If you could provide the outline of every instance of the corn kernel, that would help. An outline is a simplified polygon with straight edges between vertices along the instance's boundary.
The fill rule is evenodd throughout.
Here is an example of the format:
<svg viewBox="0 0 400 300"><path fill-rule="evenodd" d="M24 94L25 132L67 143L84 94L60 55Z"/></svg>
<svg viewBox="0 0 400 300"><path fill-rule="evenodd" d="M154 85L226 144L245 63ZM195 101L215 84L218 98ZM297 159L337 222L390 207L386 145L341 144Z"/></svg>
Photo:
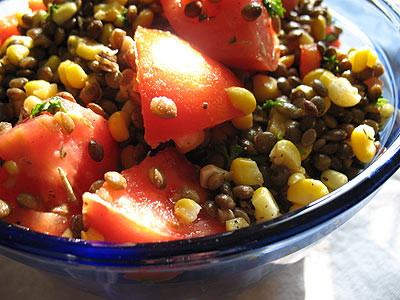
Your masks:
<svg viewBox="0 0 400 300"><path fill-rule="evenodd" d="M303 173L297 172L292 174L291 174L288 180L288 186L292 185L293 184L302 179L305 179L305 175Z"/></svg>
<svg viewBox="0 0 400 300"><path fill-rule="evenodd" d="M81 238L85 240L98 241L104 241L104 236L100 233L94 229L92 228L90 228L86 231L81 231Z"/></svg>
<svg viewBox="0 0 400 300"><path fill-rule="evenodd" d="M315 79L320 79L321 75L325 72L326 72L326 70L321 68L316 68L318 69L315 69L306 74L303 79L303 83L307 85L311 86L312 81Z"/></svg>
<svg viewBox="0 0 400 300"><path fill-rule="evenodd" d="M318 15L318 17L312 19L311 24L311 32L313 36L317 41L321 41L326 39L326 18L322 15Z"/></svg>
<svg viewBox="0 0 400 300"><path fill-rule="evenodd" d="M98 4L94 6L94 18L97 19L108 22L112 22L116 20L119 15L123 12L124 8L124 6L117 2L113 2L109 3L106 3Z"/></svg>
<svg viewBox="0 0 400 300"><path fill-rule="evenodd" d="M47 61L46 60L45 66L51 67L49 68L54 72L56 72L59 65L61 61L61 60L58 56L54 55L51 55Z"/></svg>
<svg viewBox="0 0 400 300"><path fill-rule="evenodd" d="M314 89L310 86L302 84L299 84L295 89L295 91L302 91L305 95L306 99L311 99L315 94Z"/></svg>
<svg viewBox="0 0 400 300"><path fill-rule="evenodd" d="M103 26L103 30L100 38L100 42L105 45L108 45L109 43L109 39L111 35L115 28L113 24L111 23L107 23Z"/></svg>
<svg viewBox="0 0 400 300"><path fill-rule="evenodd" d="M121 142L126 140L129 139L130 135L129 130L127 124L126 117L127 113L122 111L117 111L110 116L108 120L108 124L110 132L112 136L117 142Z"/></svg>
<svg viewBox="0 0 400 300"><path fill-rule="evenodd" d="M262 185L264 181L263 177L255 161L249 158L237 158L232 161L230 168L230 171L232 178L236 185Z"/></svg>
<svg viewBox="0 0 400 300"><path fill-rule="evenodd" d="M291 212L304 206L305 205L293 204L289 209L290 213Z"/></svg>
<svg viewBox="0 0 400 300"><path fill-rule="evenodd" d="M300 153L298 149L291 141L285 140L279 140L274 146L270 153L270 160L273 164L286 166L292 172L299 172L301 165L301 157Z"/></svg>
<svg viewBox="0 0 400 300"><path fill-rule="evenodd" d="M193 200L188 198L182 198L175 203L174 208L174 213L181 223L188 224L193 222L196 220L199 213L201 209L201 206Z"/></svg>
<svg viewBox="0 0 400 300"><path fill-rule="evenodd" d="M361 124L354 129L351 135L351 143L352 149L356 157L362 162L366 163L370 162L375 155L377 150L374 142L375 130L370 126L365 124Z"/></svg>
<svg viewBox="0 0 400 300"><path fill-rule="evenodd" d="M69 84L72 88L78 89L82 89L85 85L86 82L88 78L88 76L79 64L74 63L67 67L67 69L66 78Z"/></svg>
<svg viewBox="0 0 400 300"><path fill-rule="evenodd" d="M53 20L56 24L60 26L66 22L67 20L71 19L78 10L78 8L75 2L65 2L57 7L53 12L51 15Z"/></svg>
<svg viewBox="0 0 400 300"><path fill-rule="evenodd" d="M14 35L10 37L2 44L0 51L1 56L2 54L6 53L6 49L7 50L10 43L16 41L19 43L17 44L23 45L29 49L31 49L34 45L33 39L31 37L25 36L18 36Z"/></svg>
<svg viewBox="0 0 400 300"><path fill-rule="evenodd" d="M362 49L349 51L348 58L352 65L352 71L357 73L362 71L367 67L368 67L372 68L375 64L377 60L377 55L375 51L369 48L364 48Z"/></svg>
<svg viewBox="0 0 400 300"><path fill-rule="evenodd" d="M328 188L324 185L321 181L313 179L302 179L289 186L287 193L287 198L290 202L304 206L328 194L329 192Z"/></svg>
<svg viewBox="0 0 400 300"><path fill-rule="evenodd" d="M299 43L302 45L306 44L310 44L314 43L314 39L308 32L304 31L300 37L299 39Z"/></svg>
<svg viewBox="0 0 400 300"><path fill-rule="evenodd" d="M110 51L110 49L99 43L94 42L88 40L84 38L80 38L78 42L75 51L76 55L77 55L82 58L88 60L94 60L96 59L96 55L100 53L102 51Z"/></svg>
<svg viewBox="0 0 400 300"><path fill-rule="evenodd" d="M149 27L152 25L154 18L154 12L150 9L146 8L140 11L140 12L134 21L134 22L132 25L132 29L135 30L139 26L148 28Z"/></svg>
<svg viewBox="0 0 400 300"><path fill-rule="evenodd" d="M235 230L249 226L248 222L242 217L239 217L225 221L225 225L226 231L230 231Z"/></svg>
<svg viewBox="0 0 400 300"><path fill-rule="evenodd" d="M266 187L259 187L254 193L251 199L251 201L255 209L255 215L257 223L270 220L280 215L279 208L273 196L270 192Z"/></svg>
<svg viewBox="0 0 400 300"><path fill-rule="evenodd" d="M258 74L254 76L253 77L253 92L258 102L264 102L268 100L273 100L280 96L282 94L281 93L277 85L277 80L274 78L270 76L262 74Z"/></svg>
<svg viewBox="0 0 400 300"><path fill-rule="evenodd" d="M227 94L230 101L234 107L239 109L240 110L244 112L242 113L248 114L252 113L255 109L257 104L254 96L251 92L244 88L240 87L231 87L226 89Z"/></svg>
<svg viewBox="0 0 400 300"><path fill-rule="evenodd" d="M321 180L328 188L331 191L335 190L342 186L349 181L346 175L340 172L334 170L328 169L321 173Z"/></svg>
<svg viewBox="0 0 400 300"><path fill-rule="evenodd" d="M231 121L234 127L240 130L244 130L248 129L253 126L253 116L251 112L250 114L232 119Z"/></svg>
<svg viewBox="0 0 400 300"><path fill-rule="evenodd" d="M16 66L19 66L20 61L24 58L28 56L30 51L29 50L26 46L22 45L12 45L8 47L6 53L7 57L12 64Z"/></svg>
<svg viewBox="0 0 400 300"><path fill-rule="evenodd" d="M271 132L276 136L282 136L282 138L285 134L286 129L288 121L287 117L280 113L277 109L273 107L270 112L268 120L268 125L267 130Z"/></svg>
<svg viewBox="0 0 400 300"><path fill-rule="evenodd" d="M289 54L291 55L286 55L279 58L279 63L283 64L289 69L293 64L295 59L295 55L293 54Z"/></svg>
<svg viewBox="0 0 400 300"><path fill-rule="evenodd" d="M37 105L42 103L42 100L39 98L33 95L29 95L24 101L23 107L29 112Z"/></svg>

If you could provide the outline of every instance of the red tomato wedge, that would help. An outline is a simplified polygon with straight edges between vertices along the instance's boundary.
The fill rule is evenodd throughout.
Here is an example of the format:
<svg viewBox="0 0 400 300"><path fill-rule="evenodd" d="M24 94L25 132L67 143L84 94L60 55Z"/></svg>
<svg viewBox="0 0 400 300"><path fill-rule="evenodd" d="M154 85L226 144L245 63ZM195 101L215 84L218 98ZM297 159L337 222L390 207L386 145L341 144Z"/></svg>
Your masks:
<svg viewBox="0 0 400 300"><path fill-rule="evenodd" d="M69 135L50 114L44 114L17 125L0 136L0 156L2 164L0 171L0 198L7 202L12 208L12 214L5 220L14 223L24 223L33 224L33 222L24 221L26 213L32 215L28 209L22 207L16 201L18 194L28 194L35 197L39 200L39 204L34 211L45 212L50 212L64 204L68 207L65 215L79 214L81 209L81 196L95 180L102 179L105 172L117 169L119 153L116 143L110 135L107 122L104 118L87 109L69 101L62 100L63 108L71 115L75 127ZM90 141L95 141L103 147L105 157L100 161L95 161L89 153L88 146ZM63 170L77 199L73 201L59 173L59 167ZM9 162L15 163L18 171L10 173ZM52 215L46 215L46 220L51 219ZM56 220L57 225L60 220Z"/></svg>
<svg viewBox="0 0 400 300"><path fill-rule="evenodd" d="M295 9L299 2L299 0L281 0L283 8L285 9L285 13L287 14L291 11Z"/></svg>
<svg viewBox="0 0 400 300"><path fill-rule="evenodd" d="M302 78L308 73L311 71L320 67L322 58L320 53L317 47L317 44L313 43L311 44L306 44L300 45L300 66L299 66L301 78Z"/></svg>
<svg viewBox="0 0 400 300"><path fill-rule="evenodd" d="M228 66L241 69L252 70L267 70L272 71L277 68L279 57L279 42L271 24L271 20L261 0L245 0L231 1L227 0L215 1L201 0L202 8L202 14L208 16L203 20L199 20L199 17L191 18L185 15L185 6L193 0L161 0L165 15L173 28L180 36L191 43L203 52L213 58ZM262 8L262 14L255 20L250 22L245 20L241 15L242 8L251 3L256 3Z"/></svg>
<svg viewBox="0 0 400 300"><path fill-rule="evenodd" d="M44 4L42 0L29 0L29 8L34 12L40 10L47 10L47 8Z"/></svg>
<svg viewBox="0 0 400 300"><path fill-rule="evenodd" d="M116 242L156 242L197 237L224 232L224 225L217 220L209 217L201 210L196 220L188 224L180 224L174 213L174 205L177 200L173 195L183 187L189 187L197 192L203 203L207 198L207 192L200 187L195 168L184 156L171 147L161 151L152 157L148 157L140 164L122 172L127 182L127 188L120 190L115 190L106 183L95 194L87 193L83 194L83 212L85 228L92 229L101 234L105 241ZM163 171L167 183L165 189L158 189L151 184L148 175L148 170L153 167L157 167Z"/></svg>
<svg viewBox="0 0 400 300"><path fill-rule="evenodd" d="M186 42L169 32L139 27L135 32L137 79L141 96L142 110L145 129L145 141L152 146L156 146L160 143L194 133L242 115L244 113L233 106L228 98L225 89L232 86L241 86L241 82L236 78L232 72L220 64L197 51ZM175 102L177 115L173 118L168 119L162 118L153 114L150 105L153 99L158 97L165 97Z"/></svg>
<svg viewBox="0 0 400 300"><path fill-rule="evenodd" d="M1 17L0 20L0 45L2 45L10 36L15 35L20 35L20 33L18 29L18 21L16 15L9 15L11 16Z"/></svg>

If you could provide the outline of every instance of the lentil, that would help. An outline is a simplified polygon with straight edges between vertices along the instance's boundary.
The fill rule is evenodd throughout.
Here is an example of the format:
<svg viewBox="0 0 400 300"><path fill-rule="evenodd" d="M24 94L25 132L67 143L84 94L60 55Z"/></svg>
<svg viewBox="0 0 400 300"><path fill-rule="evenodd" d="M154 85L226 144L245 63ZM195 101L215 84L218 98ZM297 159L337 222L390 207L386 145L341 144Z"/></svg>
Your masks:
<svg viewBox="0 0 400 300"><path fill-rule="evenodd" d="M2 219L8 217L11 213L11 208L8 204L8 203L3 200L0 199L0 219Z"/></svg>
<svg viewBox="0 0 400 300"><path fill-rule="evenodd" d="M91 140L88 144L88 152L90 156L93 160L97 162L101 162L103 160L104 156L104 151L103 146L96 141L95 140Z"/></svg>
<svg viewBox="0 0 400 300"><path fill-rule="evenodd" d="M104 174L104 178L106 183L112 188L117 190L121 190L127 188L127 182L125 178L120 173L113 171L109 171Z"/></svg>
<svg viewBox="0 0 400 300"><path fill-rule="evenodd" d="M148 170L148 177L150 181L151 184L158 189L163 189L166 187L167 183L164 173L160 168L156 167L153 167Z"/></svg>
<svg viewBox="0 0 400 300"><path fill-rule="evenodd" d="M21 207L29 209L39 209L40 205L39 199L33 195L32 195L28 193L21 193L16 197L17 202Z"/></svg>
<svg viewBox="0 0 400 300"><path fill-rule="evenodd" d="M255 21L262 13L262 8L260 4L255 2L251 2L251 3L243 7L241 11L241 15L243 18L245 20L249 22Z"/></svg>

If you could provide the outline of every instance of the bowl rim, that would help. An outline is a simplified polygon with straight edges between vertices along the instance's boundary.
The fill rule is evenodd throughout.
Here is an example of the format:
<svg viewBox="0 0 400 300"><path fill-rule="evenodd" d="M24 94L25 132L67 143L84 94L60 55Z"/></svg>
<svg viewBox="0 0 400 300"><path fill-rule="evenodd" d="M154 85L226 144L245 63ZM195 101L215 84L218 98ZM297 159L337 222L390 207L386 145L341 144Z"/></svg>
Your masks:
<svg viewBox="0 0 400 300"><path fill-rule="evenodd" d="M400 166L400 124L400 120L396 109L391 130L395 130L391 140L386 142L387 147L366 169L344 186L313 202L306 206L278 217L272 220L254 225L234 231L197 238L156 243L118 243L96 242L52 236L29 230L29 229L0 220L0 246L27 254L63 262L87 265L110 266L155 266L168 265L172 262L180 262L179 257L184 256L188 259L180 263L185 264L207 263L212 260L236 256L248 251L264 248L273 248L286 239L294 237L326 222L352 208L378 190L384 182L388 180ZM394 7L387 1L371 0L381 11L383 7L390 12L390 19L395 18L398 29L400 22L400 11L398 7ZM395 89L396 101L400 100Z"/></svg>

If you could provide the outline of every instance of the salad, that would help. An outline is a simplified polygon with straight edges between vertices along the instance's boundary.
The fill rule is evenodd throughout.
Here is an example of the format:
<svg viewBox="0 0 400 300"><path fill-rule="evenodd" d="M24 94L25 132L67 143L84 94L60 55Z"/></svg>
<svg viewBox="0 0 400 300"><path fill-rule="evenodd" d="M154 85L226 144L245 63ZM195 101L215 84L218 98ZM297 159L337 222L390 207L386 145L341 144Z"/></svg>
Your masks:
<svg viewBox="0 0 400 300"><path fill-rule="evenodd" d="M318 0L179 0L39 1L30 1L30 8L0 20L0 219L43 233L71 238L116 242L157 242L198 237L238 229L269 220L310 203L347 183L371 162L380 149L379 132L393 113L393 107L383 96L383 67L373 49L365 48L342 51L340 45L341 29L336 26L323 2Z"/></svg>

